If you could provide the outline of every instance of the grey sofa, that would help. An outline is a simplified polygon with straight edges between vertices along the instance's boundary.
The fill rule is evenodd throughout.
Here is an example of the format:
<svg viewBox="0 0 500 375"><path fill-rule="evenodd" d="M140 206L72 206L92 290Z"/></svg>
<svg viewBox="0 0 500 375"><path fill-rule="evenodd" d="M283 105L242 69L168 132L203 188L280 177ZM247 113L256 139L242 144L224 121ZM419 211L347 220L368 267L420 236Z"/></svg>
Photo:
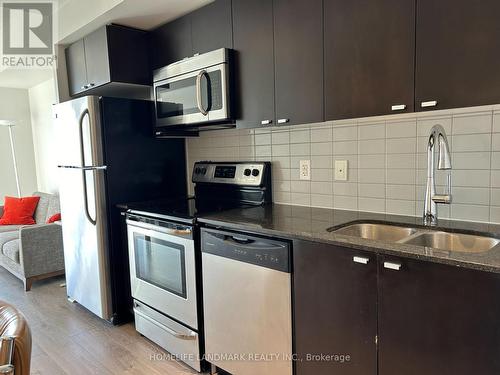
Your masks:
<svg viewBox="0 0 500 375"><path fill-rule="evenodd" d="M34 217L36 225L0 225L0 265L24 282L25 291L29 291L33 282L64 273L64 262L62 232L61 223L45 224L49 218L60 211L59 196L37 192L32 195L41 196ZM0 206L0 218L3 214L3 206Z"/></svg>

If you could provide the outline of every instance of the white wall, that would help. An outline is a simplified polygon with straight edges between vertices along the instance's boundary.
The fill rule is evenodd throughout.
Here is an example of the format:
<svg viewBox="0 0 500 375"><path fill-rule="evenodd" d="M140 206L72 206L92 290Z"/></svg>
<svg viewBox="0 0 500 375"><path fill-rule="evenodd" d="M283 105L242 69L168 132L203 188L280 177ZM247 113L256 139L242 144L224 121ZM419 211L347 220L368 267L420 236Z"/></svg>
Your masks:
<svg viewBox="0 0 500 375"><path fill-rule="evenodd" d="M14 120L19 123L13 129L14 139L20 179L21 191L21 195L31 195L37 188L37 182L32 133L28 93L27 89L0 88L0 119L5 119ZM8 130L6 127L0 127L0 205L2 205L4 200L5 195L17 196L17 194Z"/></svg>
<svg viewBox="0 0 500 375"><path fill-rule="evenodd" d="M31 112L31 118L36 168L38 179L38 190L50 193L54 193L58 191L56 159L57 146L54 140L55 134L53 129L52 106L56 101L55 82L53 78L29 89L29 101Z"/></svg>

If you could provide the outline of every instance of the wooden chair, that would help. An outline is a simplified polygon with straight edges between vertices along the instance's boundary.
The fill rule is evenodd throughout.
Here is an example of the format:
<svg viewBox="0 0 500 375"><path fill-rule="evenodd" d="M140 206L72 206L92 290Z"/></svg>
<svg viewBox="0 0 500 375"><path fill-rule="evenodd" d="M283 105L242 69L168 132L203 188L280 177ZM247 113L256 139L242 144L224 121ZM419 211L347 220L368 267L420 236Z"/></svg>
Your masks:
<svg viewBox="0 0 500 375"><path fill-rule="evenodd" d="M5 302L0 301L0 374L30 375L30 369L32 341L30 329L24 315L15 308Z"/></svg>

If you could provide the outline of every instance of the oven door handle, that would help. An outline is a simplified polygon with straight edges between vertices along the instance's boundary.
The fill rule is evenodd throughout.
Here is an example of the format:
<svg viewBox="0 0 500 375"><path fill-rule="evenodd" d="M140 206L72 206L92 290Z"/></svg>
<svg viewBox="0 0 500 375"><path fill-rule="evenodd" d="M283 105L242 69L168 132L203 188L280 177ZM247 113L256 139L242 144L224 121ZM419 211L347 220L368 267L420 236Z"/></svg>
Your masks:
<svg viewBox="0 0 500 375"><path fill-rule="evenodd" d="M197 74L196 79L196 94L197 106L200 112L205 116L207 116L208 112L205 108L204 109L202 103L201 82L201 78L208 73L204 70L202 70Z"/></svg>
<svg viewBox="0 0 500 375"><path fill-rule="evenodd" d="M138 222L127 219L126 224L133 227L150 230L161 233L177 236L189 236L192 234L192 230L190 228L180 229L171 229L163 227L155 226L151 224L140 222Z"/></svg>
<svg viewBox="0 0 500 375"><path fill-rule="evenodd" d="M146 320L167 332L173 336L180 339L185 340L195 340L197 336L197 334L191 330L189 334L180 333L153 319L138 310L138 309L134 308L134 312L141 317Z"/></svg>

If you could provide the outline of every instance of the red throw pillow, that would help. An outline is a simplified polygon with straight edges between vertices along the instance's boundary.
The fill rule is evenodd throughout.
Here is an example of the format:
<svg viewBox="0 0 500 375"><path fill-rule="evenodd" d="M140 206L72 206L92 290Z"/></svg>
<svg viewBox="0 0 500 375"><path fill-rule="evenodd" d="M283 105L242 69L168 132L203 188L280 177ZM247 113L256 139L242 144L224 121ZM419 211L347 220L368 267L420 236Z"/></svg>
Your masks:
<svg viewBox="0 0 500 375"><path fill-rule="evenodd" d="M53 222L60 221L61 219L61 213L57 213L53 215L49 218L48 217L47 224L55 223Z"/></svg>
<svg viewBox="0 0 500 375"><path fill-rule="evenodd" d="M11 197L6 196L4 203L4 213L0 220L0 225L30 225L36 223L34 219L32 218L41 197L35 196L19 198Z"/></svg>

